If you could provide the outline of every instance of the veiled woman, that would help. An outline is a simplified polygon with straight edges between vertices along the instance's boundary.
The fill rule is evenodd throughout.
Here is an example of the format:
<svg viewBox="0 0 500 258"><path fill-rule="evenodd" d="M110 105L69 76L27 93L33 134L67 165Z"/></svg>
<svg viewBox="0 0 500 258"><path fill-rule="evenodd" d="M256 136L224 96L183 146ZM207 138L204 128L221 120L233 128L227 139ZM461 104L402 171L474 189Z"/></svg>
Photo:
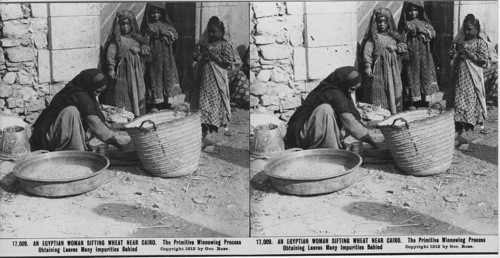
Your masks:
<svg viewBox="0 0 500 258"><path fill-rule="evenodd" d="M357 110L351 97L351 93L361 86L361 74L353 67L348 66L336 69L313 90L308 95L303 104L297 109L288 122L288 126L285 139L287 147L298 147L304 149L327 148L342 149L346 147L343 142L344 138L350 135L356 139L371 144L374 148L378 148L378 145L369 133L368 129L363 125L360 114Z"/></svg>
<svg viewBox="0 0 500 258"><path fill-rule="evenodd" d="M49 105L41 114L33 125L33 132L31 138L31 144L33 149L42 149L51 151L68 150L89 150L87 143L94 136L106 143L112 144L120 148L129 143L130 139L119 137L118 133L113 131L107 127L104 116L100 110L97 98L106 87L107 80L105 75L99 69L89 69L83 71L73 79L60 91L56 94Z"/></svg>

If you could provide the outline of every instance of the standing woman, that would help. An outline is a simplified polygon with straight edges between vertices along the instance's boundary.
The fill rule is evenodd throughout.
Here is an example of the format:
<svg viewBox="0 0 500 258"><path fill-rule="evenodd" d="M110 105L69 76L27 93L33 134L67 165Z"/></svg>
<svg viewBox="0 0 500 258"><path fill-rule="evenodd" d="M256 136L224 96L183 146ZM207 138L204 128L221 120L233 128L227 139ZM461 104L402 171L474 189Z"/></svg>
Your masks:
<svg viewBox="0 0 500 258"><path fill-rule="evenodd" d="M147 64L146 75L148 103L154 111L162 108L170 108L168 101L168 97L174 97L181 93L176 64L173 51L173 44L178 38L178 34L167 14L164 4L158 3L148 3L146 6L145 16L141 25L141 32L148 41L151 52L150 60Z"/></svg>
<svg viewBox="0 0 500 258"><path fill-rule="evenodd" d="M219 127L226 126L230 120L231 115L229 90L227 73L234 63L234 51L232 46L225 36L227 29L227 24L214 15L209 20L205 31L196 45L194 54L195 68L195 86L191 95L190 104L192 109L201 113L202 130L203 140L210 132L218 132Z"/></svg>
<svg viewBox="0 0 500 258"><path fill-rule="evenodd" d="M365 68L365 73L369 79L363 89L363 94L365 102L381 106L394 114L403 110L402 99L402 88L401 73L402 67L401 56L407 52L407 47L403 38L397 33L394 19L390 10L385 8L379 8L374 11L363 41L363 61Z"/></svg>
<svg viewBox="0 0 500 258"><path fill-rule="evenodd" d="M458 138L464 131L473 130L475 125L482 125L486 118L487 113L483 72L483 66L487 65L488 59L488 45L481 37L479 32L485 28L481 28L480 23L473 14L468 14L465 18L461 29L453 41L450 53L452 64L451 86L445 97L447 106L455 108L455 129Z"/></svg>
<svg viewBox="0 0 500 258"><path fill-rule="evenodd" d="M404 62L404 71L406 79L404 86L404 99L408 107L427 107L428 97L439 90L437 82L434 64L430 49L431 40L437 35L424 11L423 4L416 2L405 2L399 24L399 32L405 39L408 49L408 60Z"/></svg>
<svg viewBox="0 0 500 258"><path fill-rule="evenodd" d="M146 41L140 36L138 27L135 16L132 12L125 10L117 13L107 44L107 58L108 74L112 81L109 90L106 94L106 103L110 105L125 109L133 113L136 117L146 113L144 72L145 68L143 57L148 56L150 51Z"/></svg>

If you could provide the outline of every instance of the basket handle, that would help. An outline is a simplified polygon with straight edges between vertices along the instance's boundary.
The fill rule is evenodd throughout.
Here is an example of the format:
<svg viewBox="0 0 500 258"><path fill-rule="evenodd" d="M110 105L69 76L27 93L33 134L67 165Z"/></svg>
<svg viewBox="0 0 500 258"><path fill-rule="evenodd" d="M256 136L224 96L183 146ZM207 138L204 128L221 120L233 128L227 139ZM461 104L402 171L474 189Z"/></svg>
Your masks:
<svg viewBox="0 0 500 258"><path fill-rule="evenodd" d="M174 116L177 116L179 111L181 111L180 107L182 106L185 107L186 117L189 113L189 107L186 103L182 103L178 105L177 105L174 110Z"/></svg>
<svg viewBox="0 0 500 258"><path fill-rule="evenodd" d="M400 117L400 118L395 119L393 122L391 126L392 126L394 127L396 122L400 120L404 122L407 129L409 129L409 125L408 123L404 118Z"/></svg>
<svg viewBox="0 0 500 258"><path fill-rule="evenodd" d="M139 128L142 130L147 130L147 129L143 127L146 122L150 123L152 124L155 131L157 131L157 127L155 123L151 120L147 119L149 120L144 120L141 124Z"/></svg>

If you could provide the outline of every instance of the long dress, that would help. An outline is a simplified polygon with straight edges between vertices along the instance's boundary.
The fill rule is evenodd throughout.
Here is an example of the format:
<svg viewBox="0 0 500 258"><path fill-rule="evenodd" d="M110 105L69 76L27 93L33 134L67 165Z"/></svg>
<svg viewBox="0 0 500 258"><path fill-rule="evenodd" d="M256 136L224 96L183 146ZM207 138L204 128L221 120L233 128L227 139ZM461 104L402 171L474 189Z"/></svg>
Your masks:
<svg viewBox="0 0 500 258"><path fill-rule="evenodd" d="M141 55L149 55L149 48L141 44L133 38L126 36L120 36L121 42L118 47L116 42L111 42L108 48L107 55L107 60L109 65L115 67L116 71L116 82L112 84L108 92L106 102L110 105L125 109L131 112L136 116L142 115L146 113L145 93L146 91L144 79L145 66L143 60L141 60ZM141 54L134 54L129 50L133 47L141 47Z"/></svg>
<svg viewBox="0 0 500 258"><path fill-rule="evenodd" d="M457 57L454 62L452 68L452 83L448 93L445 97L448 106L455 108L455 122L463 123L472 125L481 124L486 118L486 110L483 71L482 66L486 64L488 56L488 47L485 41L479 38L475 38L469 40L463 41L463 47L476 55L475 60L466 59L461 56Z"/></svg>
<svg viewBox="0 0 500 258"><path fill-rule="evenodd" d="M150 103L155 104L159 104L168 101L168 97L173 97L181 93L179 82L177 69L173 51L173 42L178 39L178 34L173 26L167 23L158 21L158 22L148 24L148 36L151 53L151 61L148 66L147 73L149 84L148 94Z"/></svg>
<svg viewBox="0 0 500 258"><path fill-rule="evenodd" d="M365 44L363 52L363 60L366 65L371 65L373 76L372 82L365 85L363 95L365 99L365 102L379 106L385 109L390 110L392 114L396 114L397 112L401 112L403 108L402 103L402 84L401 77L402 63L397 54L406 52L406 45L403 43L397 43L395 39L387 35L378 32L378 39L375 45L372 40L368 40ZM390 45L398 47L398 50L391 52L386 48Z"/></svg>
<svg viewBox="0 0 500 258"><path fill-rule="evenodd" d="M192 110L199 110L201 114L201 123L207 125L211 125L209 131L217 131L218 127L226 125L230 119L229 94L228 78L226 69L230 67L233 61L233 53L232 46L227 42L225 40L209 43L209 47L216 56L216 60L209 60L207 56L201 56L197 65L196 72L196 83L191 95L190 105Z"/></svg>
<svg viewBox="0 0 500 258"><path fill-rule="evenodd" d="M406 84L404 88L405 96L406 101L414 102L423 100L425 96L429 96L438 91L439 91L434 64L430 49L430 40L435 37L436 33L433 27L427 22L416 19L410 21L406 21L406 41L408 49L409 59L406 63ZM425 40L420 37L425 34L417 33L417 27L428 31L430 35L425 35ZM415 30L415 34L410 32Z"/></svg>

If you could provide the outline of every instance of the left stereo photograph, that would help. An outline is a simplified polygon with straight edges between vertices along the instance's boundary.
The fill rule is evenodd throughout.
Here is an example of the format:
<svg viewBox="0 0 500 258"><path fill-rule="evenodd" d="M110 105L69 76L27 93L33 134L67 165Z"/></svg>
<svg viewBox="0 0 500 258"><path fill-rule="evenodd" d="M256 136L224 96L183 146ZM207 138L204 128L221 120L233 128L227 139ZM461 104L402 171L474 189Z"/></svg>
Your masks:
<svg viewBox="0 0 500 258"><path fill-rule="evenodd" d="M155 2L36 3L22 2L0 4L0 239L33 238L128 237L173 238L249 237L250 228L249 191L249 21L249 2Z"/></svg>

